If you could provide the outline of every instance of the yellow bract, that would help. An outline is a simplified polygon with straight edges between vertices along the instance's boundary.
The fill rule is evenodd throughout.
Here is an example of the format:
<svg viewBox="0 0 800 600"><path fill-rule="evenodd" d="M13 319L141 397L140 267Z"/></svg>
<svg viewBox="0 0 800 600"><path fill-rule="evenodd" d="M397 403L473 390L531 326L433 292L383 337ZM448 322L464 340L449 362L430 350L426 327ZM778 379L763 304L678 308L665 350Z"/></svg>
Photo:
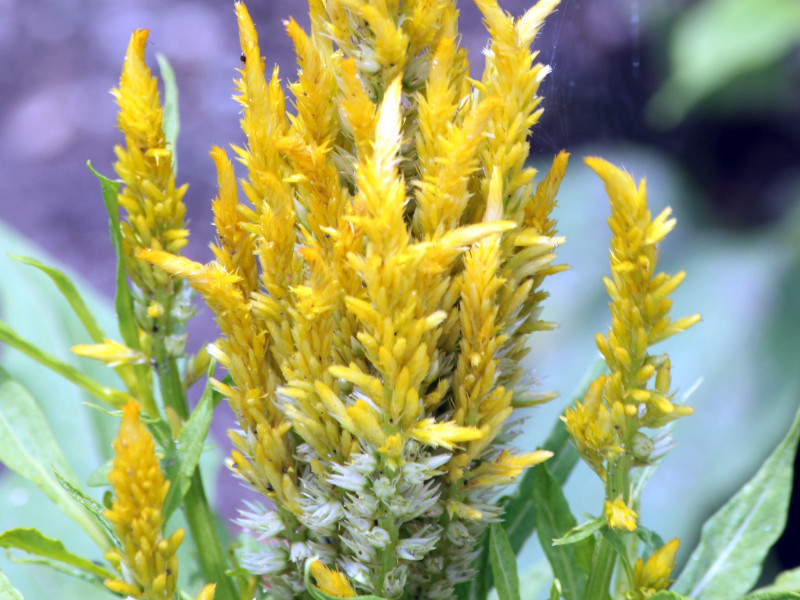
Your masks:
<svg viewBox="0 0 800 600"><path fill-rule="evenodd" d="M670 582L670 577L675 565L675 558L679 545L679 539L673 539L653 553L645 562L639 557L634 565L633 591L637 599L644 599L649 598L659 591L667 589Z"/></svg>

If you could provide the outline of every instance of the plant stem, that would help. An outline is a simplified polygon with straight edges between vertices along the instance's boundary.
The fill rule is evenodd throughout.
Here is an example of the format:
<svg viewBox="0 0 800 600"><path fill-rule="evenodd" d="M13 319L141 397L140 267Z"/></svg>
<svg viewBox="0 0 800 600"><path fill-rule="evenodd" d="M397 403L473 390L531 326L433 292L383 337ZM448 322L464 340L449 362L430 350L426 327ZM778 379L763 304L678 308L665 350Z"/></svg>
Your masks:
<svg viewBox="0 0 800 600"><path fill-rule="evenodd" d="M199 469L194 470L190 486L183 499L184 512L204 578L207 583L216 583L215 600L239 600L239 595L235 583L225 572L228 564L215 523L215 515L209 505ZM188 403L184 392L176 359L168 356L162 337L158 336L154 338L154 351L160 391L165 409L171 407L183 421L189 418Z"/></svg>
<svg viewBox="0 0 800 600"><path fill-rule="evenodd" d="M217 583L215 600L239 600L239 594L234 582L225 572L227 565L227 559L221 545L215 522L215 517L211 510L206 497L200 472L196 470L192 478L191 484L183 500L184 512L197 552L199 562L207 583Z"/></svg>

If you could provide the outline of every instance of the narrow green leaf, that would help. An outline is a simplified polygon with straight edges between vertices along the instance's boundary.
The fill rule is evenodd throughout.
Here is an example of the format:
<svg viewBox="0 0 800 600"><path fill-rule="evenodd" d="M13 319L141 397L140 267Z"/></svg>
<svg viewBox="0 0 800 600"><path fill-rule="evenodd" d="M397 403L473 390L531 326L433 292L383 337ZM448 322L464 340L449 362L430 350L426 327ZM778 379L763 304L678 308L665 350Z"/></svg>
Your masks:
<svg viewBox="0 0 800 600"><path fill-rule="evenodd" d="M128 394L102 384L88 376L75 367L59 359L19 336L8 324L0 321L0 341L22 352L81 388L98 399L118 408L124 405L131 398Z"/></svg>
<svg viewBox="0 0 800 600"><path fill-rule="evenodd" d="M118 539L115 533L112 525L104 515L106 508L101 504L87 495L72 483L62 476L58 471L53 471L58 482L71 497L85 508L92 514L104 528L110 539L114 540L115 544L121 547L121 543Z"/></svg>
<svg viewBox="0 0 800 600"><path fill-rule="evenodd" d="M213 389L208 380L203 394L196 408L179 433L177 443L170 448L171 452L167 459L166 476L172 482L163 506L165 522L179 506L181 501L191 485L193 474L198 464L208 433L213 411ZM214 364L213 360L208 373L213 373Z"/></svg>
<svg viewBox="0 0 800 600"><path fill-rule="evenodd" d="M673 588L677 592L702 600L727 600L745 595L758 578L763 561L768 551L780 535L785 525L791 490L794 458L800 432L800 410L788 433L755 475L733 498L704 524L699 543Z"/></svg>
<svg viewBox="0 0 800 600"><path fill-rule="evenodd" d="M48 496L59 509L82 526L97 544L104 549L110 548L109 539L92 517L71 496L58 482L53 473L54 468L61 472L66 481L77 485L76 477L65 458L43 414L34 400L21 385L12 379L7 372L0 367L0 461L10 469L29 480Z"/></svg>
<svg viewBox="0 0 800 600"><path fill-rule="evenodd" d="M513 550L517 554L534 531L536 526L535 506L531 501L534 480L533 469L527 469L513 494L501 500L504 505L504 515L503 526L507 533ZM558 483L563 487L579 457L560 418L555 423L543 445L544 449L551 450L555 454L546 463L548 469ZM488 552L489 536L485 535L480 544L482 549L474 565L479 574L471 581L456 587L457 600L485 600L493 584L492 574L488 561ZM578 387L569 406L583 398L588 387L594 379L608 369L602 360L597 360L590 368Z"/></svg>
<svg viewBox="0 0 800 600"><path fill-rule="evenodd" d="M507 534L501 524L493 523L490 527L489 557L496 589L500 600L520 600L519 580L515 553L511 547Z"/></svg>
<svg viewBox="0 0 800 600"><path fill-rule="evenodd" d="M555 546L572 544L587 538L591 536L606 525L606 521L604 517L598 517L585 523L578 525L561 537L553 540L553 545Z"/></svg>
<svg viewBox="0 0 800 600"><path fill-rule="evenodd" d="M32 257L17 255L10 255L11 258L21 263L32 266L44 272L51 279L67 301L94 342L99 343L106 337L99 325L72 281L69 277L59 270L43 263Z"/></svg>
<svg viewBox="0 0 800 600"><path fill-rule="evenodd" d="M21 528L4 531L0 536L0 547L20 550L38 556L58 561L65 564L73 566L104 579L115 577L113 573L89 560L71 553L66 549L61 541L46 537L36 529L28 528Z"/></svg>
<svg viewBox="0 0 800 600"><path fill-rule="evenodd" d="M112 244L117 256L115 308L117 314L121 335L125 344L134 349L139 349L139 343L138 334L134 319L133 300L127 283L125 258L122 252L122 237L119 214L118 196L121 182L112 180L102 175L93 169L90 162L87 162L87 168L99 179L103 199L109 218L109 227Z"/></svg>
<svg viewBox="0 0 800 600"><path fill-rule="evenodd" d="M22 595L11 583L5 574L0 569L0 600L24 600Z"/></svg>
<svg viewBox="0 0 800 600"><path fill-rule="evenodd" d="M593 538L587 538L570 545L554 546L552 541L563 536L578 524L569 507L560 485L550 473L544 463L531 468L534 474L532 496L532 500L536 508L536 530L543 550L553 570L554 576L560 580L563 596L567 600L577 600L581 598L586 581L586 575L581 565L588 569L593 549Z"/></svg>
<svg viewBox="0 0 800 600"><path fill-rule="evenodd" d="M800 593L789 591L776 591L765 590L761 591L756 591L746 596L743 600L800 600Z"/></svg>
<svg viewBox="0 0 800 600"><path fill-rule="evenodd" d="M754 590L747 598L747 600L757 600L750 597L759 594L785 592L800 594L800 567L780 573L773 584Z"/></svg>
<svg viewBox="0 0 800 600"><path fill-rule="evenodd" d="M164 87L164 99L162 123L162 129L164 133L166 143L172 152L172 163L173 175L177 175L177 140L179 129L178 90L174 72L169 62L165 56L159 53L156 57Z"/></svg>
<svg viewBox="0 0 800 600"><path fill-rule="evenodd" d="M310 566L314 559L308 559L305 564L304 571L304 581L307 592L311 595L314 600L338 600L340 598L326 594L319 590L311 581ZM386 600L386 599L373 595L362 595L354 597L354 600Z"/></svg>
<svg viewBox="0 0 800 600"><path fill-rule="evenodd" d="M556 577L551 586L549 600L561 600L562 596L562 590L560 582Z"/></svg>

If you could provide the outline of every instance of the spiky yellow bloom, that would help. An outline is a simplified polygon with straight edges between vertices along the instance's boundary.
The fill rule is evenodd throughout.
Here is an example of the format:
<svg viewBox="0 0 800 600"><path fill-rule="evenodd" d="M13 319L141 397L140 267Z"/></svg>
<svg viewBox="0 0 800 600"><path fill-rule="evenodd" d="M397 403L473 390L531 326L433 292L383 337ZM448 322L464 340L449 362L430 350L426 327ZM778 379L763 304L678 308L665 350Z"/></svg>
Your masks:
<svg viewBox="0 0 800 600"><path fill-rule="evenodd" d="M620 495L612 501L606 500L604 504L604 513L609 527L629 531L635 531L637 527L637 513L627 505Z"/></svg>
<svg viewBox="0 0 800 600"><path fill-rule="evenodd" d="M526 334L553 326L539 319L543 278L564 268L553 264L560 239L551 215L568 157L559 153L548 175L535 186L535 170L526 166L529 133L541 113L538 85L549 69L538 63L530 44L557 0L543 0L515 20L493 0L479 1L491 39L482 81L471 81L466 53L458 44L457 11L453 0L370 2L366 0L310 0L310 32L290 20L285 24L300 66L297 80L289 85L296 111L290 116L277 70L265 73L256 30L243 3L236 6L243 60L236 86L246 144L232 149L247 171L239 191L225 150L212 149L220 189L213 206L217 231L213 263L202 265L155 246L136 255L193 286L215 313L223 336L208 351L230 373L232 381L212 384L228 398L241 426L232 435L231 468L277 507L244 520L266 540L261 554L244 563L262 576L274 598L294 598L307 557L343 570L355 590L389 598L420 592L432 598L452 598L455 585L473 576L469 562L475 540L500 511L487 502L495 487L513 482L525 468L549 458L546 451L518 454L503 446L503 430L515 407L545 401L553 395L531 392L521 379Z"/></svg>
<svg viewBox="0 0 800 600"><path fill-rule="evenodd" d="M124 250L129 262L128 267L130 276L141 290L151 290L168 285L170 281L163 272L135 259L136 252L142 248L155 248L175 253L185 246L188 232L184 227L185 206L182 201L187 186L176 187L172 161L173 149L168 147L163 130L163 116L157 84L144 60L145 47L148 35L148 30L137 30L132 35L126 55L119 86L112 91L119 105L118 125L125 138L125 146L117 146L115 150L117 157L115 169L123 184L118 200L126 215L126 222L122 224Z"/></svg>
<svg viewBox="0 0 800 600"><path fill-rule="evenodd" d="M651 454L655 444L641 429L658 428L677 418L692 413L690 406L674 404L670 378L670 362L668 356L649 354L652 345L699 322L699 314L673 322L669 315L672 302L669 296L685 277L683 272L670 276L656 271L658 258L657 246L676 224L668 207L653 219L647 204L644 180L637 186L630 175L599 158L587 158L586 163L603 179L611 206L610 228L612 233L610 258L611 276L603 279L610 298L611 327L607 335L597 334L596 343L611 373L598 377L575 408L567 410L564 417L566 427L582 457L604 479L606 486L605 513L610 526L630 530L636 527L635 514L630 508L630 471L632 467L648 463L658 457Z"/></svg>
<svg viewBox="0 0 800 600"><path fill-rule="evenodd" d="M658 591L667 589L670 582L670 576L675 566L675 558L679 545L679 539L673 539L655 551L645 562L639 557L634 565L633 588L633 597L639 600L649 598L655 595Z"/></svg>
<svg viewBox="0 0 800 600"><path fill-rule="evenodd" d="M123 417L117 437L113 445L115 454L108 478L114 489L113 506L103 514L111 523L123 546L110 552L106 556L123 576L120 580L109 580L104 583L113 591L143 600L172 600L177 580L178 564L175 554L184 536L184 529L178 529L170 537L164 537L162 509L170 483L165 480L156 456L153 438L139 419L139 404L132 400L123 408Z"/></svg>
<svg viewBox="0 0 800 600"><path fill-rule="evenodd" d="M351 598L356 596L355 592L346 577L339 571L329 569L321 561L313 561L310 567L310 571L313 576L320 591L328 595L339 598Z"/></svg>

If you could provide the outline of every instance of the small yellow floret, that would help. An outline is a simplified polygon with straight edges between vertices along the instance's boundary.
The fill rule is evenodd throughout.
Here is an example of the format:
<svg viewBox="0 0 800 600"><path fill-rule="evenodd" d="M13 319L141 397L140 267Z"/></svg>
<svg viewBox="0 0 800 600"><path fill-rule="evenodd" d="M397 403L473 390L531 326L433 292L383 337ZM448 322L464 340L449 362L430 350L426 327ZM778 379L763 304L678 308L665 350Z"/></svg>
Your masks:
<svg viewBox="0 0 800 600"><path fill-rule="evenodd" d="M356 596L355 592L347 579L341 572L332 570L328 568L320 561L315 561L311 563L310 570L317 583L317 587L325 594L339 598L351 598Z"/></svg>
<svg viewBox="0 0 800 600"><path fill-rule="evenodd" d="M638 598L649 598L659 591L667 588L670 582L670 577L675 565L675 558L679 545L678 538L672 540L656 551L645 562L639 557L634 566L633 588Z"/></svg>
<svg viewBox="0 0 800 600"><path fill-rule="evenodd" d="M610 527L616 529L620 529L630 531L635 531L637 527L637 513L628 507L621 497L617 497L613 502L606 500L604 506L604 510L607 522Z"/></svg>

